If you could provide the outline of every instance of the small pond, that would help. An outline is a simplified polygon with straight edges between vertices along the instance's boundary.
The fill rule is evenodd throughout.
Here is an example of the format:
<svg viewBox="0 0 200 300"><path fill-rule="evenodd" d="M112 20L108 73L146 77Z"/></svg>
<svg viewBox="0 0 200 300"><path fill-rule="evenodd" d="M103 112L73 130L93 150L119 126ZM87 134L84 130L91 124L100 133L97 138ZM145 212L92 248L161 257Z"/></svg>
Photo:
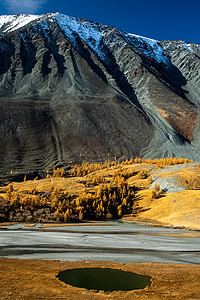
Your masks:
<svg viewBox="0 0 200 300"><path fill-rule="evenodd" d="M118 269L98 268L79 268L67 270L60 272L57 276L58 279L70 285L81 288L85 288L89 290L98 290L96 291L102 290L107 292L118 291L128 291L132 290L143 289L151 284L151 277L130 272L123 271Z"/></svg>

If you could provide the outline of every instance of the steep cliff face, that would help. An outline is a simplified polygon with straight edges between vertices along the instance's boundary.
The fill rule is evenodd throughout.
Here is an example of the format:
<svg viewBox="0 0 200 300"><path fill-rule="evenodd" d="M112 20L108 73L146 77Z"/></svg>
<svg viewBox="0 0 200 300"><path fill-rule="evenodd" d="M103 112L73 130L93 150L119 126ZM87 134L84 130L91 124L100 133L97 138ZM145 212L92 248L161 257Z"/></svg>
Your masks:
<svg viewBox="0 0 200 300"><path fill-rule="evenodd" d="M158 157L175 155L198 158L199 87L199 50L198 45L187 44L184 55L177 42L159 42L123 32L113 27L109 27L86 20L73 18L57 13L38 16L26 15L0 16L0 166L2 175L14 168L15 172L23 173L45 169L76 160L81 157L87 160L98 160L107 158L109 153L110 157L127 158L133 156Z"/></svg>

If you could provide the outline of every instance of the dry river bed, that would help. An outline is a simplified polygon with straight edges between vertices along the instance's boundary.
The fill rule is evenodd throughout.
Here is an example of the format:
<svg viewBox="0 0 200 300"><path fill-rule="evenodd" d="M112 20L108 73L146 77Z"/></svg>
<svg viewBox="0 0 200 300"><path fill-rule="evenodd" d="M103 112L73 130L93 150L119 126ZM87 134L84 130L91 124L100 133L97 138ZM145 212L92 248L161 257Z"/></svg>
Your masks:
<svg viewBox="0 0 200 300"><path fill-rule="evenodd" d="M75 224L69 224L65 226L50 227L38 225L28 226L24 224L16 224L8 226L1 226L0 233L0 274L1 278L0 291L0 299L95 299L200 299L200 232L183 229L176 229L141 225L124 222L105 222L107 223ZM152 277L152 285L143 290L108 292L88 290L67 285L56 278L57 274L62 270L81 267L96 267L121 269Z"/></svg>
<svg viewBox="0 0 200 300"><path fill-rule="evenodd" d="M27 259L45 259L67 261L85 261L89 260L98 261L104 261L124 263L138 263L142 262L161 263L181 263L200 264L200 232L181 229L176 229L141 225L124 222L106 222L101 225L93 223L83 225L73 224L70 226L48 227L37 225L30 227L23 224L19 224L8 226L2 226L0 233L0 257L18 258Z"/></svg>

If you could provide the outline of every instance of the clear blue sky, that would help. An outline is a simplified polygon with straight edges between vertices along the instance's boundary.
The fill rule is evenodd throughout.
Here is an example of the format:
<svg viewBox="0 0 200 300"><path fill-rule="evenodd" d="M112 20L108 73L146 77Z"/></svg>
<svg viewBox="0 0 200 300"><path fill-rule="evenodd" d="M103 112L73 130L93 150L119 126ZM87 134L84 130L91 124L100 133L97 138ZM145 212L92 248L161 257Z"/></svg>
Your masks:
<svg viewBox="0 0 200 300"><path fill-rule="evenodd" d="M50 12L60 12L72 16L86 18L107 25L112 25L125 31L160 40L171 39L179 39L193 42L200 43L199 23L200 21L200 0L167 0L163 1L153 0L100 0L98 1L86 0L6 0L1 0L0 7L0 15L6 14L27 13L40 14Z"/></svg>

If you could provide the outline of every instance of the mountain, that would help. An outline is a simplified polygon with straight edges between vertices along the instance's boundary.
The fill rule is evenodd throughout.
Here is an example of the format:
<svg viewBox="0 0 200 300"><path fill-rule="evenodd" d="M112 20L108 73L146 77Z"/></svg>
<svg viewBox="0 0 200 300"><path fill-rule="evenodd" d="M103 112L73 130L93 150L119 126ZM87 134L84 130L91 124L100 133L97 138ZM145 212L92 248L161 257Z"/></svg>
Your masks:
<svg viewBox="0 0 200 300"><path fill-rule="evenodd" d="M200 45L181 41L159 41L124 32L111 26L107 26L83 19L75 18L58 13L53 14L0 16L0 167L1 175L8 174L12 168L17 173L28 173L84 159L94 161L116 157L122 159L138 156L148 158L176 156L196 159L200 158L199 147L200 143L199 118L200 96Z"/></svg>

